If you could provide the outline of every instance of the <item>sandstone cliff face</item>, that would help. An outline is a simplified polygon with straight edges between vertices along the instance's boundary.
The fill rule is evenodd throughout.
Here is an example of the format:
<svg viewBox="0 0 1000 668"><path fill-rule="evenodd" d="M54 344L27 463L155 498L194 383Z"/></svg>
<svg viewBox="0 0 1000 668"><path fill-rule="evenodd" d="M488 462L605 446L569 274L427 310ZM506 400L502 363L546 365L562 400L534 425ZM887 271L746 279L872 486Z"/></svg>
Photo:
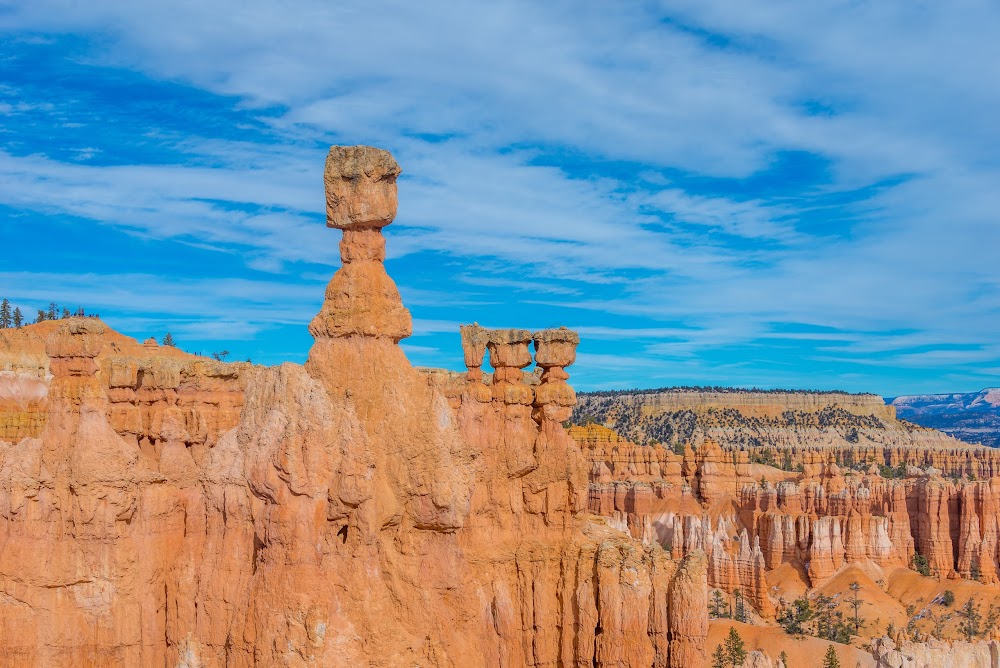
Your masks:
<svg viewBox="0 0 1000 668"><path fill-rule="evenodd" d="M164 421L179 420L188 434L187 443L198 457L215 444L220 434L234 427L238 422L249 364L226 364L190 355L170 346L158 346L152 338L143 345L110 330L99 320L74 318L66 321L50 321L0 333L0 440L15 442L40 435L49 417L48 395L53 376L50 357L45 354L47 343L57 336L66 322L89 323L101 330L96 375L108 398L106 416L112 427L127 440L148 451L157 449Z"/></svg>
<svg viewBox="0 0 1000 668"><path fill-rule="evenodd" d="M1000 645L996 640L975 642L954 642L932 641L925 643L917 643L905 642L898 646L888 637L872 639L872 652L877 668L938 668L945 666L952 668L997 668L1000 664Z"/></svg>
<svg viewBox="0 0 1000 668"><path fill-rule="evenodd" d="M662 446L637 446L604 426L593 423L569 429L590 459L589 509L644 543L659 543L677 559L696 549L708 555L707 585L733 596L742 595L766 621L781 603L768 588L767 574L788 563L807 575L810 586L821 586L849 564L866 564L885 570L913 566L916 555L923 557L932 576L974 578L988 585L1000 582L997 509L999 488L996 480L960 480L945 478L938 469L907 466L903 478L883 478L878 466L852 468L836 463L850 458L840 451L823 448L800 449L800 471L786 471L750 462L749 452L724 449L709 438L680 455ZM951 451L928 451L928 455L943 456ZM896 450L884 452L891 462L895 456ZM898 465L891 470L894 476L904 467Z"/></svg>
<svg viewBox="0 0 1000 668"><path fill-rule="evenodd" d="M7 666L207 666L640 667L696 668L705 664L708 558L695 546L679 555L632 538L608 521L589 515L588 460L562 427L576 400L565 369L575 361L576 334L567 330L463 330L467 376L413 369L396 343L411 332L410 317L384 267L383 229L395 217L397 165L387 153L364 147L334 147L325 170L329 226L343 230L342 261L310 330L316 339L306 364L272 368L219 364L125 341L95 320L71 319L5 344L6 365L0 389L0 642ZM529 384L521 370L533 360L542 373ZM480 371L487 351L493 372L489 386Z"/></svg>

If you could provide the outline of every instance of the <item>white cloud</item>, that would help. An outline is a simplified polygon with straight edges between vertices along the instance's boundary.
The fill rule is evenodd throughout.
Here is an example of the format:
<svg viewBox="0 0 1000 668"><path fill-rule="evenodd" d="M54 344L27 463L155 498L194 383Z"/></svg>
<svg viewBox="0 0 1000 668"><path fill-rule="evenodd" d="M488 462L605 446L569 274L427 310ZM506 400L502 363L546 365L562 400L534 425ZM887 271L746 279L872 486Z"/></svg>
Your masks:
<svg viewBox="0 0 1000 668"><path fill-rule="evenodd" d="M649 323L601 329L592 323L607 314L685 324L676 335L686 342L647 350L687 358L717 347L767 338L803 341L774 322L826 327L825 350L851 359L898 353L907 365L948 359L995 368L989 346L978 356L905 352L915 347L992 342L1000 314L1000 239L996 108L1000 107L1000 12L992 2L900 3L781 2L752 6L717 0L663 4L504 3L457 10L451 3L333 3L305 0L294 9L261 0L204 3L35 0L0 16L0 30L109 35L92 60L236 97L272 129L281 146L194 138L179 143L191 164L105 167L0 153L3 204L90 218L150 236L246 250L250 267L278 272L289 262L336 264L336 237L322 227L319 141L380 144L394 150L404 169L399 220L390 231L392 257L440 249L490 272L486 279L472 277L467 266L454 270L462 285L502 291L529 284L551 304L576 306L595 337L672 337L674 328ZM826 173L802 185L771 180L766 188L742 180L774 167L781 152L808 152ZM868 198L855 204L828 204L847 190L869 188ZM439 297L412 289L418 306Z"/></svg>

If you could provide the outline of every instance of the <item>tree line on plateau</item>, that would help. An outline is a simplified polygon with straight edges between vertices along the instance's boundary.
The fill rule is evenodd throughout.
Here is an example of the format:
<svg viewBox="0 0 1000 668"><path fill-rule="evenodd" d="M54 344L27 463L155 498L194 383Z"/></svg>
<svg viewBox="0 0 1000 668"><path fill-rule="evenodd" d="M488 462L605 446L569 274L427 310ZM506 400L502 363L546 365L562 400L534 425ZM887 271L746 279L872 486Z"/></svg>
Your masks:
<svg viewBox="0 0 1000 668"><path fill-rule="evenodd" d="M36 317L30 323L25 315L18 306L13 308L9 300L5 298L0 303L0 329L15 328L20 328L25 325L34 324L51 320L56 320L73 317L99 317L99 315L87 313L81 306L72 311L66 307L60 307L56 302L50 302L46 309L37 309Z"/></svg>

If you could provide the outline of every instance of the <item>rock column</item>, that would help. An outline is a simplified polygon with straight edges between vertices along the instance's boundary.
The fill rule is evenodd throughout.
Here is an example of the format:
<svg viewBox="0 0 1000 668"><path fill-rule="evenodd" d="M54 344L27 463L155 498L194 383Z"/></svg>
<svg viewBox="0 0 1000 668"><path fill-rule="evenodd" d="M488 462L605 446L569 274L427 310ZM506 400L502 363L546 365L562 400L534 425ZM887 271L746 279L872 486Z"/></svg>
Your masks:
<svg viewBox="0 0 1000 668"><path fill-rule="evenodd" d="M403 305L396 285L384 270L385 242L381 229L391 223L397 212L397 192L396 179L402 170L387 151L365 146L342 147L336 146L330 149L324 172L327 208L327 226L344 231L340 246L342 266L327 287L325 302L321 311L309 325L310 333L317 339L343 337L356 335L389 339L395 343L412 333L412 318Z"/></svg>
<svg viewBox="0 0 1000 668"><path fill-rule="evenodd" d="M575 362L576 348L579 343L579 334L563 327L556 329L549 329L536 332L533 337L536 352L535 359L536 363L543 371L540 384L535 391L536 420L549 419L561 422L569 418L576 403L575 390L566 382L570 376L564 369Z"/></svg>
<svg viewBox="0 0 1000 668"><path fill-rule="evenodd" d="M528 345L533 337L528 330L516 329L501 329L490 331L487 346L490 357L490 364L494 367L493 386L493 399L508 404L531 405L533 398L533 392L531 387L524 383L522 369L530 365L532 360Z"/></svg>

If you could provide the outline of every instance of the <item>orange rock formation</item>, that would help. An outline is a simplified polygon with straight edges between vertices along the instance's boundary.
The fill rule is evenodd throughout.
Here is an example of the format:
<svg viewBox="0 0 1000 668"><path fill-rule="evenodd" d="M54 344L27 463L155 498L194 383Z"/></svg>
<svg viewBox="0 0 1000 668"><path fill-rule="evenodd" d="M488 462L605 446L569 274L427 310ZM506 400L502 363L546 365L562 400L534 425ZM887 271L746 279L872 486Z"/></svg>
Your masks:
<svg viewBox="0 0 1000 668"><path fill-rule="evenodd" d="M994 477L986 480L947 479L935 468L907 467L905 477L885 479L874 464L861 471L836 464L846 458L843 451L827 448L799 450L801 471L786 471L750 462L747 451L724 449L709 438L680 455L662 446L637 446L602 425L590 424L569 429L590 459L589 509L645 543L659 543L677 559L696 549L707 553L707 585L732 594L740 591L764 619L772 617L779 602L771 594L766 575L787 563L803 570L812 586L819 586L850 564L871 564L883 569L913 566L915 556L922 555L932 576L974 578L985 584L1000 584L999 514L1000 484ZM986 448L969 447L969 461L988 463L995 454ZM953 450L926 450L924 461L948 460ZM884 451L885 461L906 462L911 452Z"/></svg>
<svg viewBox="0 0 1000 668"><path fill-rule="evenodd" d="M342 230L341 267L329 284L323 308L308 327L316 340L306 364L268 368L212 362L151 344L146 347L107 330L98 320L73 319L30 327L0 341L0 643L8 666L209 666L634 667L700 668L705 662L709 561L695 543L667 552L655 541L640 542L587 510L596 497L588 488L588 459L562 426L576 400L565 369L575 361L576 334L567 330L462 330L467 375L414 369L397 344L411 332L411 319L384 267L383 229L395 217L397 164L387 152L367 147L333 147L325 169L328 225ZM679 465L628 456L621 465L645 468L651 478L678 475ZM737 578L755 578L759 548L733 562ZM662 497L697 505L692 493L669 486ZM487 350L495 372L488 386L480 369ZM542 373L536 385L521 372L533 360Z"/></svg>

